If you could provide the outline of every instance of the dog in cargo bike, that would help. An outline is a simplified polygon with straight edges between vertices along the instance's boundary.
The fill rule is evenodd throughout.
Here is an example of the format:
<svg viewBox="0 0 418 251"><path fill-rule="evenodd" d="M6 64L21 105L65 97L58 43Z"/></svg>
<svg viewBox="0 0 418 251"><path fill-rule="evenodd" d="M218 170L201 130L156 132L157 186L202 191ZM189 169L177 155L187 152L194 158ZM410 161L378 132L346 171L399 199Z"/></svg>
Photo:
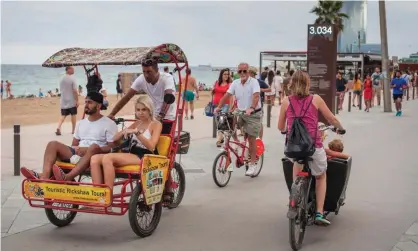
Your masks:
<svg viewBox="0 0 418 251"><path fill-rule="evenodd" d="M334 126L325 129L332 129L341 134L346 133L339 121L334 116L320 96L309 94L310 80L308 74L298 71L293 74L290 87L292 94L283 100L279 117L278 127L286 136L285 154L288 158L282 159L285 178L290 194L288 215L290 231L290 243L293 250L298 250L302 244L306 225L314 223L328 226L330 222L326 217L329 212L334 212L338 215L339 207L344 204L345 194L345 189L347 185L349 170L351 166L351 157L347 160L332 159L327 162L326 152L322 144L321 132L318 128L319 112ZM338 167L330 167L332 165Z"/></svg>

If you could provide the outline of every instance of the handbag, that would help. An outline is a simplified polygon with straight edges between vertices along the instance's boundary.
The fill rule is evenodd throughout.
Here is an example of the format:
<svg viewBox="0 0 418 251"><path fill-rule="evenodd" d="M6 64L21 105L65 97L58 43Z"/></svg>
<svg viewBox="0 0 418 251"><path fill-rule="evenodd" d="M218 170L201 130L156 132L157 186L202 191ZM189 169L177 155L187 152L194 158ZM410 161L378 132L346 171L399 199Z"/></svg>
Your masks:
<svg viewBox="0 0 418 251"><path fill-rule="evenodd" d="M214 109L213 100L213 96L212 94L212 98L211 100L207 105L205 108L205 115L208 117L213 117L214 115Z"/></svg>

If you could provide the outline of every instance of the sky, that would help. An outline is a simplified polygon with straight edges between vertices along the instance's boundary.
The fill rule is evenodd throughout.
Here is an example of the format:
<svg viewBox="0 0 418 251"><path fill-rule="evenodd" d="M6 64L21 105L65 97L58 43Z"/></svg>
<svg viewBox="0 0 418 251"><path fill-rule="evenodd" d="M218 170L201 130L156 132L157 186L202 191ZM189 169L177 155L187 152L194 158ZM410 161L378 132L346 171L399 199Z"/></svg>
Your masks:
<svg viewBox="0 0 418 251"><path fill-rule="evenodd" d="M313 23L315 16L309 12L317 1L295 1L284 1L254 2L244 1L205 1L171 2L97 1L92 2L82 1L1 1L1 64L41 64L50 56L61 49L69 47L111 48L122 47L137 47L158 45L164 43L175 43L183 49L191 65L208 64L215 66L233 66L240 62L247 62L258 66L259 51L306 51L307 23ZM386 1L389 52L390 56L395 55L402 57L418 51L418 35L416 28L418 13L418 1ZM378 8L378 1L367 1L367 43L380 43L380 34Z"/></svg>

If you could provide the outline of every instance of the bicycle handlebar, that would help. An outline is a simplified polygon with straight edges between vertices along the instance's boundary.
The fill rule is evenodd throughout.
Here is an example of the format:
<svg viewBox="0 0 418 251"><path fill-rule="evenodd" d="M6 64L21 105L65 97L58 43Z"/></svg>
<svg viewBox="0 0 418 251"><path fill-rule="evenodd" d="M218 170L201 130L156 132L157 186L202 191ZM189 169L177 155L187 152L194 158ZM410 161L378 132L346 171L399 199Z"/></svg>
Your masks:
<svg viewBox="0 0 418 251"><path fill-rule="evenodd" d="M326 126L318 129L320 130L318 131L322 131L331 130L336 133L339 134L344 135L346 132L346 130L344 129L341 130L336 128L337 127L331 126ZM281 131L281 134L285 135L289 131L285 130L287 131Z"/></svg>

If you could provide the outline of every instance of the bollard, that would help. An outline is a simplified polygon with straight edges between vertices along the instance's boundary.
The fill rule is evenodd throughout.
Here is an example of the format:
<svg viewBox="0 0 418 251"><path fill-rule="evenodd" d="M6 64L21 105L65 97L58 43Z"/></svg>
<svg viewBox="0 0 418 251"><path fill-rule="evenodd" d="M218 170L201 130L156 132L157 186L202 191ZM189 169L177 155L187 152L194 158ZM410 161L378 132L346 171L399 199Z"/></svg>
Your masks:
<svg viewBox="0 0 418 251"><path fill-rule="evenodd" d="M348 108L348 112L351 112L351 107L352 103L351 105L352 99L352 94L353 93L349 92L349 97Z"/></svg>
<svg viewBox="0 0 418 251"><path fill-rule="evenodd" d="M215 115L213 115L212 119L213 117L213 133L212 137L215 138L217 137L217 129Z"/></svg>
<svg viewBox="0 0 418 251"><path fill-rule="evenodd" d="M272 108L271 99L267 100L267 127L270 128L271 116L271 112Z"/></svg>
<svg viewBox="0 0 418 251"><path fill-rule="evenodd" d="M339 114L339 110L338 107L339 109L339 104L340 100L338 95L334 98L336 98L336 103L335 101L336 105L336 109L335 114Z"/></svg>
<svg viewBox="0 0 418 251"><path fill-rule="evenodd" d="M408 87L406 90L407 100L408 102L410 97L409 96L409 90L410 88Z"/></svg>
<svg viewBox="0 0 418 251"><path fill-rule="evenodd" d="M415 97L415 88L417 87L413 86L412 93L412 98L414 101Z"/></svg>
<svg viewBox="0 0 418 251"><path fill-rule="evenodd" d="M14 176L20 176L20 125L14 125Z"/></svg>
<svg viewBox="0 0 418 251"><path fill-rule="evenodd" d="M362 110L362 94L361 92L358 98L359 110Z"/></svg>

